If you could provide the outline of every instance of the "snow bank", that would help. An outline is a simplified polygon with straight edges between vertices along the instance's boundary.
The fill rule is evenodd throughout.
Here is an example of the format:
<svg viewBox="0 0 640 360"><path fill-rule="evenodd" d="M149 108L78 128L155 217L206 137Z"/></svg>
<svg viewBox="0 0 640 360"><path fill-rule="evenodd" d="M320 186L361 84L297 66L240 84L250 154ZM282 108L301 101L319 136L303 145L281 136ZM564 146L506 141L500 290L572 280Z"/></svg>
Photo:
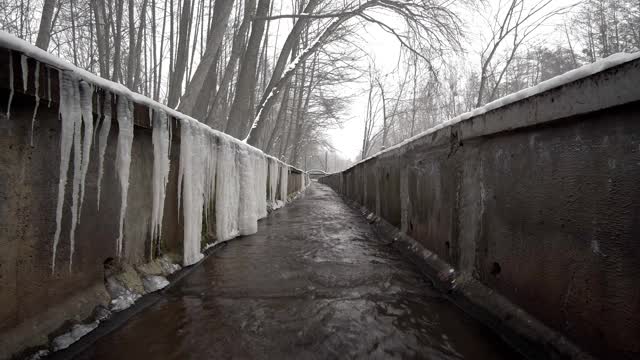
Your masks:
<svg viewBox="0 0 640 360"><path fill-rule="evenodd" d="M61 123L60 160L60 173L56 214L56 230L53 242L52 273L55 268L58 247L61 235L62 217L68 177L72 179L70 246L69 271L72 267L76 227L79 222L85 194L85 181L88 170L93 141L97 138L98 162L98 180L97 203L99 212L102 181L104 176L104 160L107 149L114 104L118 122L115 169L120 188L119 233L114 247L118 257L122 258L125 238L124 226L127 209L134 128L133 103L145 104L149 109L149 122L152 129L153 157L153 175L149 185L153 191L150 227L150 258L158 247L162 234L162 226L170 167L170 157L173 120L179 123L181 137L178 182L178 206L182 208L184 229L183 244L183 265L188 266L202 260L202 224L207 217L215 215L217 242L226 241L240 235L248 235L257 232L257 221L266 216L268 206L283 205L287 200L290 166L239 140L217 131L189 117L130 90L123 86L95 76L0 30L0 46L20 53L23 84L25 92L28 82L28 56L36 60L36 70L40 69L40 62L46 65L48 96L51 101L50 80L51 69L59 71L59 115ZM116 308L124 307L136 299L132 296L123 296L111 304ZM9 109L14 88L13 64L10 63L10 88ZM36 71L36 91L39 86L39 71ZM31 121L35 121L39 98ZM73 169L70 175L71 156L73 152ZM103 103L100 105L100 92L104 92ZM94 130L94 112L97 116ZM95 95L96 108L92 107Z"/></svg>

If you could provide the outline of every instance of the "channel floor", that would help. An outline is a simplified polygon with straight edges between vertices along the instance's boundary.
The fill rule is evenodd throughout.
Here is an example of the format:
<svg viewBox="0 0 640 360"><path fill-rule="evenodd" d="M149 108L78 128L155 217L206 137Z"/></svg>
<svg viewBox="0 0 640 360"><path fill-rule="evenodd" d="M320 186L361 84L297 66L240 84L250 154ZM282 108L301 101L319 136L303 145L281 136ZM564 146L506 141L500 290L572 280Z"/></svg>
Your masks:
<svg viewBox="0 0 640 360"><path fill-rule="evenodd" d="M498 336L441 296L413 263L409 262L390 244L377 236L371 225L327 186L314 182L297 200L260 221L258 233L231 241L208 257L177 284L163 293L159 301L134 316L122 326L97 340L74 358L81 359L286 359L400 358L447 359L517 359L522 357L501 341Z"/></svg>

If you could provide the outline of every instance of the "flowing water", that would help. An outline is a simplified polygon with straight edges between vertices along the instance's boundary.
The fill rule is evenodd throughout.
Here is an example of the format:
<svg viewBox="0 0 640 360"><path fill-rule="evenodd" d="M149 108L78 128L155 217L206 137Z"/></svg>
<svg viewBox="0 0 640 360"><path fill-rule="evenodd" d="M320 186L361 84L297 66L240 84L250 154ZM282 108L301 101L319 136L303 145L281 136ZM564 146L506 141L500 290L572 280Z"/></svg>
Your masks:
<svg viewBox="0 0 640 360"><path fill-rule="evenodd" d="M302 197L260 222L258 233L231 241L206 259L190 274L163 294L161 300L133 317L123 326L98 340L76 358L85 359L202 359L235 358L307 359L357 358L495 359L516 359L520 357L489 330L439 295L413 264L407 261L389 244L377 237L370 226L360 214L350 208L328 187L314 183Z"/></svg>

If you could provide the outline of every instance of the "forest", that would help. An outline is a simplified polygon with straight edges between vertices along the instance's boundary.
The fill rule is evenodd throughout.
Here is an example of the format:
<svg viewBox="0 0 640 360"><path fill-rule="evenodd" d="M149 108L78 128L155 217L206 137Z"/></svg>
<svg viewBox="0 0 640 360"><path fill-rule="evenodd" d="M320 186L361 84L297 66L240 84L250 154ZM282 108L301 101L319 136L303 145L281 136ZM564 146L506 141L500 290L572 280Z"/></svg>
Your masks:
<svg viewBox="0 0 640 360"><path fill-rule="evenodd" d="M354 160L338 154L327 132L347 121L355 103L367 106L357 110L360 132L351 137L361 145L358 158L365 158L467 111L618 52L640 51L640 0L592 0L572 1L534 0L213 0L0 0L0 28L76 65L198 119L213 128L229 134L295 166L336 171L345 168ZM389 48L399 48L393 68L380 65L380 55L368 52L363 34L375 27L389 35Z"/></svg>

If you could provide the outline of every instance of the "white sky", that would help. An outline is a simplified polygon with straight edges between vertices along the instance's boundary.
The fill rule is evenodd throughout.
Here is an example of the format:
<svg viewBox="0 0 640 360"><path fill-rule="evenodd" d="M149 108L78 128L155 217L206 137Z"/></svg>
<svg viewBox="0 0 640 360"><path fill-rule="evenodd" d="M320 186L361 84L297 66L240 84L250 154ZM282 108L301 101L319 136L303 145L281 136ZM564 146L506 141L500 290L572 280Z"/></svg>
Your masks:
<svg viewBox="0 0 640 360"><path fill-rule="evenodd" d="M367 100L366 93L362 91L360 95L352 99L351 104L345 116L344 122L342 127L329 130L327 135L333 146L339 150L340 156L355 160L361 151L364 125L364 116ZM363 41L359 46L375 59L376 65L383 74L391 72L396 68L401 46L395 38L375 25L366 25L367 34L361 34ZM472 47L479 47L481 35L487 24L472 14L463 14L462 18L469 37L466 48L469 61L478 62L479 50ZM535 36L542 39L546 42L555 44L558 40L559 34L553 32L563 19L557 18L551 20L548 25L541 28ZM353 93L363 89L363 84L353 83L345 85L347 91ZM566 6L576 2L576 0L554 0L552 7L559 7ZM488 0L489 6L494 8L498 6L501 0Z"/></svg>

